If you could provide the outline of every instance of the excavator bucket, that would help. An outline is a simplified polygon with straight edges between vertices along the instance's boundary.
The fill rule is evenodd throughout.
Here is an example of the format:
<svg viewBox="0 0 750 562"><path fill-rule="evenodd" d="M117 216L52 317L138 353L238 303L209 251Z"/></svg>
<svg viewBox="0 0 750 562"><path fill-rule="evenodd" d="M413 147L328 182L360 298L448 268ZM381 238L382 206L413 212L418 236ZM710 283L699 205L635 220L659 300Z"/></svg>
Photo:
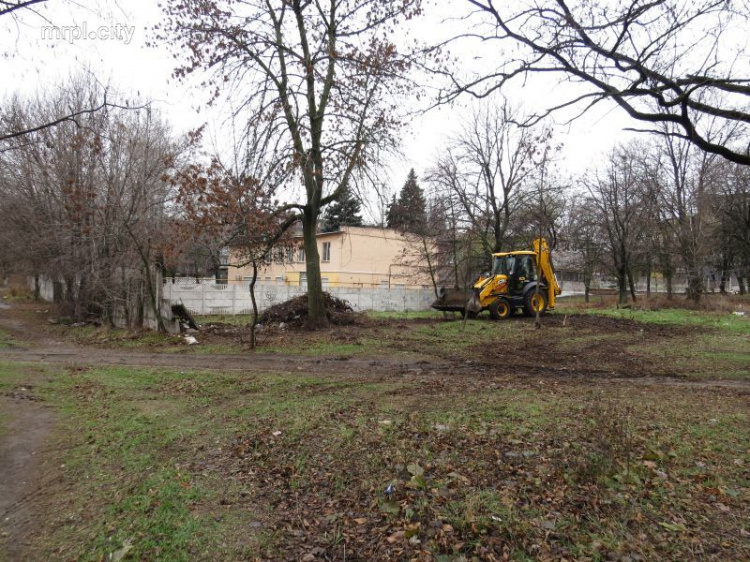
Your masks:
<svg viewBox="0 0 750 562"><path fill-rule="evenodd" d="M482 308L476 291L471 290L449 289L441 288L438 299L433 302L431 306L435 309L440 311L461 312L462 314L466 311L472 313L476 313L480 312Z"/></svg>
<svg viewBox="0 0 750 562"><path fill-rule="evenodd" d="M480 300L478 291L472 291L472 296L466 304L466 310L468 313L477 314L482 311L482 306Z"/></svg>

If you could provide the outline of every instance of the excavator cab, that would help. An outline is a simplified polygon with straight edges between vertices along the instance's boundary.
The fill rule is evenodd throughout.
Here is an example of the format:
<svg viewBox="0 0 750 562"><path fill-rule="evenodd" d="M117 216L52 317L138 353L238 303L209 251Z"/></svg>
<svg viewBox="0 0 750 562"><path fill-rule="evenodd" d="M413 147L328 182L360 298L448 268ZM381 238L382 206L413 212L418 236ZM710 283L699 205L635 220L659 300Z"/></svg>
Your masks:
<svg viewBox="0 0 750 562"><path fill-rule="evenodd" d="M529 282L536 280L536 274L535 255L511 253L493 256L494 260L492 274L493 276L502 275L506 277L509 291L514 292L521 289Z"/></svg>

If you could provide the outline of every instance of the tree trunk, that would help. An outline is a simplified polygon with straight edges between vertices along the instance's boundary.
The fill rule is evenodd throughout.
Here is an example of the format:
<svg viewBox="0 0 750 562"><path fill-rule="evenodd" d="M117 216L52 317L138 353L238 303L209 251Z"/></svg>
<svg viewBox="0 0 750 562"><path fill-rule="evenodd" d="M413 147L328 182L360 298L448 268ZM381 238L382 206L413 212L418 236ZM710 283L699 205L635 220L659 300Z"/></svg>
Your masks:
<svg viewBox="0 0 750 562"><path fill-rule="evenodd" d="M86 315L85 313L84 304L88 304L88 300L86 297L86 293L88 289L86 277L82 274L77 288L77 292L75 300L75 311L74 316L77 321L80 321L84 319Z"/></svg>
<svg viewBox="0 0 750 562"><path fill-rule="evenodd" d="M125 273L125 268L120 268L120 294L123 318L125 325L129 328L133 328L133 321L130 307L129 306L131 298L130 291L130 285ZM105 320L109 326L114 326L117 305L116 301L109 306L104 308L107 312ZM135 294L131 297L134 298Z"/></svg>
<svg viewBox="0 0 750 562"><path fill-rule="evenodd" d="M588 283L584 283L585 304L590 302L590 284Z"/></svg>
<svg viewBox="0 0 750 562"><path fill-rule="evenodd" d="M145 317L145 310L146 304L144 300L144 293L142 285L135 291L135 295L136 309L135 307L136 318L134 322L136 326L140 327L144 327Z"/></svg>
<svg viewBox="0 0 750 562"><path fill-rule="evenodd" d="M651 294L651 266L650 263L647 267L646 278L646 298L650 300Z"/></svg>
<svg viewBox="0 0 750 562"><path fill-rule="evenodd" d="M56 304L60 304L63 300L63 288L61 282L58 280L52 280L53 288L53 302Z"/></svg>
<svg viewBox="0 0 750 562"><path fill-rule="evenodd" d="M687 298L695 302L699 302L701 294L704 290L702 271L696 259L694 259L694 254L688 251L683 251L683 256L687 278Z"/></svg>
<svg viewBox="0 0 750 562"><path fill-rule="evenodd" d="M670 300L673 298L673 273L671 271L665 272L665 276L667 295L667 299Z"/></svg>
<svg viewBox="0 0 750 562"><path fill-rule="evenodd" d="M130 227L126 225L127 231L134 243L141 261L142 271L145 277L147 291L151 308L157 323L157 331L161 333L166 333L167 331L162 312L161 302L162 288L162 279L159 268L155 268L155 280L151 274L152 269L151 250L151 239L149 238L146 243L146 248L140 243Z"/></svg>
<svg viewBox="0 0 750 562"><path fill-rule="evenodd" d="M725 295L727 294L727 287L729 280L729 272L727 266L722 266L719 287L720 294Z"/></svg>
<svg viewBox="0 0 750 562"><path fill-rule="evenodd" d="M69 278L65 278L65 294L64 298L66 305L66 314L75 317L76 308L75 295L75 285L74 281Z"/></svg>
<svg viewBox="0 0 750 562"><path fill-rule="evenodd" d="M687 291L687 298L695 302L700 302L701 293L703 292L703 280L701 276L695 274L694 270L689 270L688 276Z"/></svg>
<svg viewBox="0 0 750 562"><path fill-rule="evenodd" d="M255 349L256 343L256 329L258 322L258 309L254 290L257 278L257 273L258 271L256 259L252 259L252 277L250 282L249 289L252 305L252 319L250 327L250 350Z"/></svg>
<svg viewBox="0 0 750 562"><path fill-rule="evenodd" d="M35 274L34 277L34 300L36 301L40 300L40 295L41 291L40 284L39 274Z"/></svg>
<svg viewBox="0 0 750 562"><path fill-rule="evenodd" d="M431 281L433 288L434 294L436 299L439 298L439 293L435 269L427 242L427 238L424 234L420 234L422 245L423 254L426 260Z"/></svg>
<svg viewBox="0 0 750 562"><path fill-rule="evenodd" d="M627 276L626 268L621 265L618 269L617 279L618 285L618 305L622 305L627 304L628 289L627 284Z"/></svg>
<svg viewBox="0 0 750 562"><path fill-rule="evenodd" d="M737 276L739 294L741 295L745 295L746 293L746 286L744 280L741 275L737 271L736 274L736 278Z"/></svg>
<svg viewBox="0 0 750 562"><path fill-rule="evenodd" d="M627 273L628 283L630 292L633 302L636 302L636 297L635 286L632 271L628 266Z"/></svg>
<svg viewBox="0 0 750 562"><path fill-rule="evenodd" d="M320 268L320 262L316 236L317 222L317 214L312 213L306 207L303 217L303 237L306 263L308 306L308 319L307 324L310 329L321 329L328 328L329 324L325 309Z"/></svg>

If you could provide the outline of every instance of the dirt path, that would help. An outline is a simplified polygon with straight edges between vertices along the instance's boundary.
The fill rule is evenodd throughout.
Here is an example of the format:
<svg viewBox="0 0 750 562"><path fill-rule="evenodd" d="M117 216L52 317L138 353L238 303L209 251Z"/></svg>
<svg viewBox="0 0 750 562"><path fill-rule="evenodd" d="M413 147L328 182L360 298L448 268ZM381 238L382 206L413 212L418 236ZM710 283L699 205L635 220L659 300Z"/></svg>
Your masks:
<svg viewBox="0 0 750 562"><path fill-rule="evenodd" d="M37 476L44 451L44 444L53 424L53 416L51 410L35 400L30 386L19 386L8 396L0 396L0 411L3 417L0 432L0 559L11 561L20 560L27 531L31 529L32 513L29 507L28 499L36 494Z"/></svg>
<svg viewBox="0 0 750 562"><path fill-rule="evenodd" d="M75 367L119 366L228 371L240 371L262 373L300 373L314 375L368 376L373 378L392 377L406 377L411 380L422 377L433 380L437 377L474 377L480 379L509 378L551 378L570 382L595 380L602 383L673 386L700 388L714 387L750 390L750 381L721 379L715 380L686 379L671 377L615 377L593 372L571 371L562 367L553 371L546 369L526 369L522 372L507 372L479 362L468 364L453 364L445 362L412 361L395 359L343 357L314 357L262 354L234 355L180 355L160 353L143 353L81 347L58 347L60 348L0 349L0 361L13 361L54 364Z"/></svg>
<svg viewBox="0 0 750 562"><path fill-rule="evenodd" d="M583 370L563 365L555 367L525 367L510 368L492 360L454 361L433 358L429 361L401 358L334 356L309 356L251 353L237 355L177 353L158 353L78 345L52 340L11 310L0 310L0 329L8 331L22 343L10 347L0 348L0 361L36 362L77 367L117 366L150 367L266 373L300 373L314 375L336 375L375 378L387 378L430 379L449 377L456 383L459 376L465 384L467 379L476 379L476 384L482 384L489 379L552 379L562 382L588 382L595 380L600 383L683 386L697 388L726 388L750 391L750 380L705 380L647 376L631 377L613 376L610 372Z"/></svg>

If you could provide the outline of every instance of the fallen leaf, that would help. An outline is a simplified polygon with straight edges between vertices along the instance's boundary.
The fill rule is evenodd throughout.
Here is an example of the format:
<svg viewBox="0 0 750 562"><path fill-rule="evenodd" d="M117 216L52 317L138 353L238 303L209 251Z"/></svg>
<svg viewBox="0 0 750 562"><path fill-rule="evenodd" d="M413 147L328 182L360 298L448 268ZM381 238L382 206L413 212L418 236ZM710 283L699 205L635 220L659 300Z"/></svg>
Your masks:
<svg viewBox="0 0 750 562"><path fill-rule="evenodd" d="M417 463L413 463L408 465L407 464L407 468L408 472L414 476L422 476L424 473L424 469Z"/></svg>
<svg viewBox="0 0 750 562"><path fill-rule="evenodd" d="M688 530L684 525L680 524L670 523L664 522L660 522L659 525L668 530L674 532L683 532Z"/></svg>
<svg viewBox="0 0 750 562"><path fill-rule="evenodd" d="M110 555L110 560L113 562L120 562L133 548L131 539L126 539L123 543L122 547Z"/></svg>
<svg viewBox="0 0 750 562"><path fill-rule="evenodd" d="M387 539L388 542L392 544L403 541L405 537L405 535L404 531L397 531L390 535Z"/></svg>

